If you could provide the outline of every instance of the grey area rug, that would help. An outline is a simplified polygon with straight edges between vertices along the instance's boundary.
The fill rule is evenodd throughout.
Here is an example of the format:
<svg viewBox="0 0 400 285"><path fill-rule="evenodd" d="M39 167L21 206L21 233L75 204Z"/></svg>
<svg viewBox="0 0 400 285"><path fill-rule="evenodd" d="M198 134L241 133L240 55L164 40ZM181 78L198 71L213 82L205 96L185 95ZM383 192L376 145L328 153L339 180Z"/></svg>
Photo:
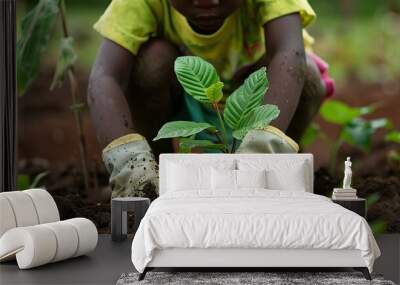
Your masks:
<svg viewBox="0 0 400 285"><path fill-rule="evenodd" d="M232 272L148 272L144 280L138 282L138 273L134 273L122 274L116 284L119 285L136 285L157 284L161 285L165 284L178 285L192 284L235 285L249 284L284 285L310 284L343 285L363 284L374 285L396 285L391 281L385 280L380 276L372 275L373 281L366 280L360 272L322 272L318 273L310 272Z"/></svg>

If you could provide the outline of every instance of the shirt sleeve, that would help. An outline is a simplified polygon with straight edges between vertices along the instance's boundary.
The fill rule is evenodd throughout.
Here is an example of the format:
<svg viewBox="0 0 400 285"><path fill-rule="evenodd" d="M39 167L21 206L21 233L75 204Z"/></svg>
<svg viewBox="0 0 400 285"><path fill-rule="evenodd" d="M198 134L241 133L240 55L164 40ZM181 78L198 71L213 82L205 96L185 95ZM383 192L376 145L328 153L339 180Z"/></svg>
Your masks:
<svg viewBox="0 0 400 285"><path fill-rule="evenodd" d="M113 0L98 21L94 24L94 29L104 37L120 45L136 55L141 45L148 40L151 36L155 36L157 32L157 19L154 11L147 0Z"/></svg>
<svg viewBox="0 0 400 285"><path fill-rule="evenodd" d="M303 28L309 25L316 17L315 13L310 5L307 0L255 0L255 6L257 13L257 19L260 25L263 25L269 21L282 16L297 12L300 14Z"/></svg>

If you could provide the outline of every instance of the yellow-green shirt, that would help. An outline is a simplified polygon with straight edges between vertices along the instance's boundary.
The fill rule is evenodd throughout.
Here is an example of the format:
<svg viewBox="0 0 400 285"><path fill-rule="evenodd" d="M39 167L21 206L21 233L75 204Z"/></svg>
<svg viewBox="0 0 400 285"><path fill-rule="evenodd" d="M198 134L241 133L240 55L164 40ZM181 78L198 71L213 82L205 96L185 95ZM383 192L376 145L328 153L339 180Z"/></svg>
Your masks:
<svg viewBox="0 0 400 285"><path fill-rule="evenodd" d="M125 48L134 54L138 53L140 46L152 37L161 37L166 39L178 46L183 54L200 56L214 65L223 82L227 85L235 72L243 66L254 63L265 54L265 46L263 25L270 20L289 14L298 12L301 17L303 27L309 25L315 17L314 11L306 0L244 0L240 8L228 17L218 31L210 35L204 35L197 33L193 30L184 16L174 9L169 0L113 0L94 27L102 36L109 39ZM303 35L306 48L310 46L313 40L304 29Z"/></svg>

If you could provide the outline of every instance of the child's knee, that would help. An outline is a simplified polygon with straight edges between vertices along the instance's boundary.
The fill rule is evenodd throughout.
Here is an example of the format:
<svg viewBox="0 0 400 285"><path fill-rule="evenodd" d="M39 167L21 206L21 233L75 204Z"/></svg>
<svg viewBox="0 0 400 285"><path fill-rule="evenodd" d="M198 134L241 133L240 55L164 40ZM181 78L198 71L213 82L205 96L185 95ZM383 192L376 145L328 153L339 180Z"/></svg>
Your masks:
<svg viewBox="0 0 400 285"><path fill-rule="evenodd" d="M137 56L137 62L132 73L132 80L135 80L135 83L141 87L155 89L166 86L172 82L175 78L174 71L174 61L179 55L178 49L171 43L163 39L154 38L142 45Z"/></svg>

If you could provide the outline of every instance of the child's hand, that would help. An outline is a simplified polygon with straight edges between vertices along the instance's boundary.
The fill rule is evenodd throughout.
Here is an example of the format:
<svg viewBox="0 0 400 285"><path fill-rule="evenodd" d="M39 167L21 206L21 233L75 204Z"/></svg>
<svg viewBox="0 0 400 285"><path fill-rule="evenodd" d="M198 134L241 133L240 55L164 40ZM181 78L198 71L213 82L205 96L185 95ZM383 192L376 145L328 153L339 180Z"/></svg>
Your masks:
<svg viewBox="0 0 400 285"><path fill-rule="evenodd" d="M258 129L249 131L244 138L240 146L236 151L236 153L297 153L299 150L297 143L278 129L272 126L268 126L263 129Z"/></svg>
<svg viewBox="0 0 400 285"><path fill-rule="evenodd" d="M103 151L103 160L110 175L110 183L112 190L112 197L126 197L130 196L143 197L147 197L154 200L158 195L159 180L158 171L158 166L148 143L144 137L138 134L130 134L119 138L110 143Z"/></svg>

